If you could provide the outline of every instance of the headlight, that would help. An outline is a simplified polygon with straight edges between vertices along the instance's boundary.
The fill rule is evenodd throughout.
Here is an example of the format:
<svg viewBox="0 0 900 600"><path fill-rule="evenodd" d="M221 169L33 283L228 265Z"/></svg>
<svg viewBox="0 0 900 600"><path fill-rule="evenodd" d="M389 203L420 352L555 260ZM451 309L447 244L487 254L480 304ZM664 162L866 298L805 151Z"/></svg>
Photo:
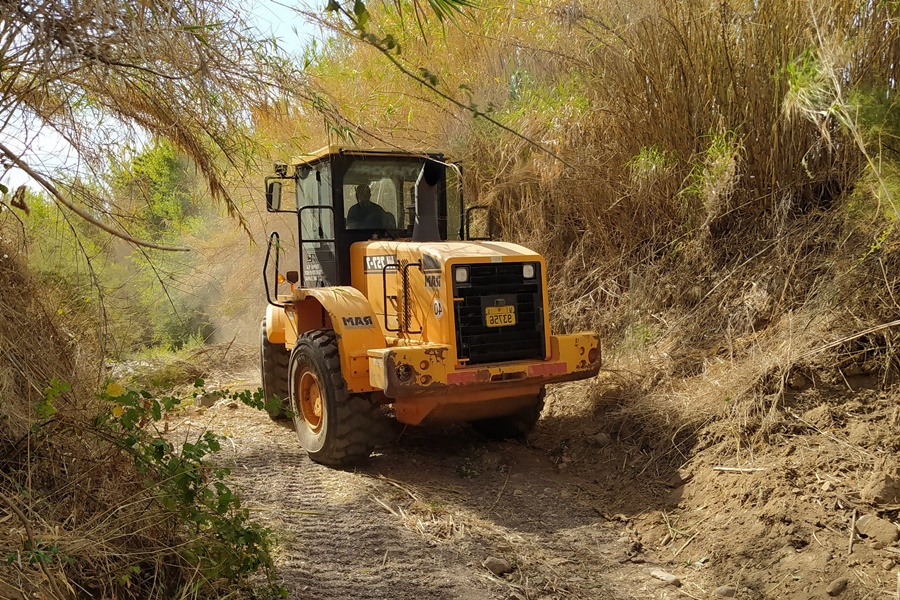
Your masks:
<svg viewBox="0 0 900 600"><path fill-rule="evenodd" d="M531 263L525 263L523 266L523 277L526 279L531 279L535 277L536 272L535 265Z"/></svg>
<svg viewBox="0 0 900 600"><path fill-rule="evenodd" d="M454 278L457 283L466 283L469 278L469 272L467 267L456 267L454 271Z"/></svg>

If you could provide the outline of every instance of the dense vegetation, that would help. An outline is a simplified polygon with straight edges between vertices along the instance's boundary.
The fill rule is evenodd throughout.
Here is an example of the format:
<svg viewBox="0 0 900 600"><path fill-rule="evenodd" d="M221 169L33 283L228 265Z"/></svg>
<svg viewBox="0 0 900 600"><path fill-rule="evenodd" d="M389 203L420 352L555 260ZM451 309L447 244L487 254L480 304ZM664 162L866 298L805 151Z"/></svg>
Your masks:
<svg viewBox="0 0 900 600"><path fill-rule="evenodd" d="M233 183L251 166L256 146L248 113L278 98L301 98L306 91L291 64L275 54L271 43L257 36L226 2L12 2L0 5L0 43L2 59L0 158L0 286L0 465L0 505L2 509L0 588L1 597L209 597L247 589L254 576L270 591L265 575L271 574L270 533L254 523L226 482L227 470L208 460L221 441L211 434L175 443L164 438L166 414L194 395L125 387L120 381L107 381L107 356L154 346L177 349L208 334L205 287L195 276L196 255L169 252L204 236L215 199L242 224ZM10 191L8 172L13 166L28 174L40 192L22 186ZM49 141L69 158L33 150ZM249 392L234 399L258 403Z"/></svg>
<svg viewBox="0 0 900 600"><path fill-rule="evenodd" d="M106 388L97 357L184 346L256 332L261 294L255 275L261 258L237 225L259 238L267 226L245 181L259 181L268 152L280 157L332 141L444 149L466 167L466 197L493 206L503 238L523 242L548 256L556 328L599 327L614 375L597 388L597 397L620 399L623 418L638 418L647 435L688 452L697 429L714 419L738 420L736 444L764 440L776 429L787 380L822 360L863 365L886 385L898 374L895 325L900 290L897 251L900 122L895 105L900 48L896 1L852 2L650 0L626 4L613 2L451 6L444 3L330 3L326 12L306 14L329 32L325 42L306 51L301 69L243 34L240 22L213 25L221 7L213 2L171 18L141 2L119 13L100 2L82 8L102 16L104 53L59 41L60 27L79 28L82 22L53 3L2 18L1 36L19 50L3 102L71 137L86 124L114 122L116 127L89 129L84 148L123 123L153 136L136 151L99 143L90 178L43 170L52 185L43 195L23 190L0 200L0 283L18 292L4 297L0 341L0 446L13 457L0 465L0 489L39 533L0 539L3 548L32 554L9 573L142 598L153 585L158 595L216 590L220 573L192 576L207 557L179 550L186 523L217 532L252 525L217 485L205 481L201 511L165 500L185 491L161 485L171 474L151 470L152 485L119 469L129 460L143 477L141 456L159 462L180 451L121 433L127 408L146 426L169 396ZM150 500L168 517L147 530L106 529L119 505L132 506ZM117 488L82 525L65 521L65 507L77 505L68 469L84 490ZM14 24L46 14L57 24L24 42ZM108 228L147 244L130 246L69 213L70 204ZM238 580L268 562L258 555L223 577ZM198 466L217 442L199 440L187 453ZM101 467L77 469L61 458L80 451ZM216 199L241 216L230 227L212 207ZM170 254L146 246L191 246L199 252ZM177 34L170 46L145 33L160 29ZM41 468L46 480L25 479L29 464ZM68 535L50 540L47 533L62 523ZM53 108L78 99L64 119ZM9 163L22 162L17 152L0 146ZM24 73L41 84L24 90ZM104 551L124 558L109 563Z"/></svg>
<svg viewBox="0 0 900 600"><path fill-rule="evenodd" d="M619 358L607 393L640 413L642 422L657 422L681 436L726 413L749 421L748 436L765 435L778 420L777 403L762 397L783 392L789 375L824 357L839 362L869 361L886 383L897 368L891 324L897 315L897 133L898 4L891 2L680 2L556 3L540 6L483 6L453 27L430 26L425 42L409 13L385 5L371 18L324 21L343 34L313 60L312 71L352 121L375 141L447 147L466 164L469 196L493 205L505 236L541 250L550 259L556 324L566 328L593 326L605 333L607 356ZM741 365L722 374L722 365Z"/></svg>

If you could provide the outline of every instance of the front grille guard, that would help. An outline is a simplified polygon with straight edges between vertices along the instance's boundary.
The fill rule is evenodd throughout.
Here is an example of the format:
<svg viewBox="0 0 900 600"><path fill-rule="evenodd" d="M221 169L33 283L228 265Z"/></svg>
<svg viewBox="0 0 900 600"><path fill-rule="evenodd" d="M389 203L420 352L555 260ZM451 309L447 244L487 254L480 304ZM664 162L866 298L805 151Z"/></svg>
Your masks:
<svg viewBox="0 0 900 600"><path fill-rule="evenodd" d="M469 284L453 282L455 322L458 360L471 365L518 360L542 360L546 358L546 335L544 323L542 278L539 264L532 283L522 279L522 263L481 263L462 265L469 269ZM483 298L492 296L515 296L517 319L525 317L515 325L507 327L489 328L483 321Z"/></svg>

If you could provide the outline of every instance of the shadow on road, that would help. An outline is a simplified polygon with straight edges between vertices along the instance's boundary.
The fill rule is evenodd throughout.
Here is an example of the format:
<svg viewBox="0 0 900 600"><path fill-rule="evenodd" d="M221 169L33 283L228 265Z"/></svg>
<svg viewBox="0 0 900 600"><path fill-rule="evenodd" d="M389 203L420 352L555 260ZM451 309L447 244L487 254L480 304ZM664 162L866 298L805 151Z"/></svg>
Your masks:
<svg viewBox="0 0 900 600"><path fill-rule="evenodd" d="M646 423L641 429L641 435L620 428L616 431L604 429L601 409L599 421L581 416L548 416L542 418L527 442L485 440L470 427L463 425L406 428L397 440L359 470L367 475L388 477L425 497L442 496L442 490L453 490L453 500L485 518L516 531L545 533L582 526L605 520L621 521L652 510L665 510L679 503L680 495L676 457L654 450Z"/></svg>

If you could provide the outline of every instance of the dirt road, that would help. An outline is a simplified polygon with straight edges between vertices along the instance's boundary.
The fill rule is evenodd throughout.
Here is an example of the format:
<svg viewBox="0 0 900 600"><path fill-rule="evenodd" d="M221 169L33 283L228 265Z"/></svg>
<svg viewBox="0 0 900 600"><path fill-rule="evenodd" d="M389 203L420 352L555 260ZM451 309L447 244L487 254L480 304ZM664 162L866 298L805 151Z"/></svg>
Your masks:
<svg viewBox="0 0 900 600"><path fill-rule="evenodd" d="M306 599L389 598L503 599L574 598L626 599L669 596L647 573L650 567L637 554L641 546L625 516L609 515L596 485L568 476L551 450L507 442L487 442L465 427L408 430L366 466L354 471L334 470L311 462L299 446L290 423L272 423L265 413L237 405L221 403L206 409L191 409L172 426L176 436L196 427L208 427L231 438L222 458L232 464L235 485L260 521L277 533L276 562L280 578L293 597ZM506 573L495 575L483 564L490 558Z"/></svg>

